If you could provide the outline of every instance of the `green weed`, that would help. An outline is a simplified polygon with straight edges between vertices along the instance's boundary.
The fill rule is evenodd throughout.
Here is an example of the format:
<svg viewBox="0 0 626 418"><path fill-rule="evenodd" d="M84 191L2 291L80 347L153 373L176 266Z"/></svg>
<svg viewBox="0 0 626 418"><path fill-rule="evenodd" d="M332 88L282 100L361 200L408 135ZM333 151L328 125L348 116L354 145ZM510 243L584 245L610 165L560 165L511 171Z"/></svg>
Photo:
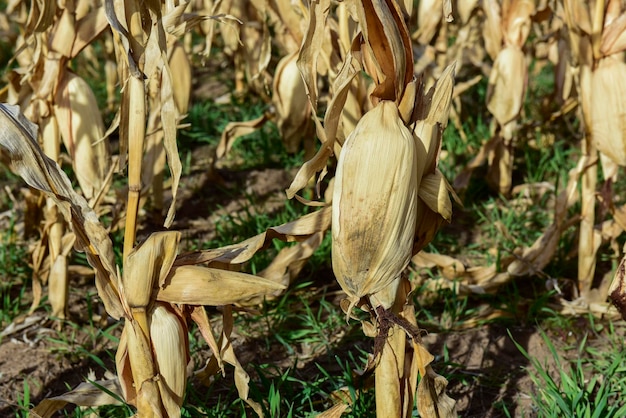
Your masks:
<svg viewBox="0 0 626 418"><path fill-rule="evenodd" d="M553 343L544 331L540 330L541 337L545 345L549 350L557 372L551 373L547 366L538 359L530 356L524 348L514 341L517 348L531 363L530 375L536 388L536 392L532 395L537 414L541 417L567 417L604 418L621 417L626 414L626 405L621 400L626 387L625 367L622 363L624 352L623 347L613 350L611 362L601 357L597 351L587 348L587 333L582 339L577 349L576 358L569 362L562 360Z"/></svg>

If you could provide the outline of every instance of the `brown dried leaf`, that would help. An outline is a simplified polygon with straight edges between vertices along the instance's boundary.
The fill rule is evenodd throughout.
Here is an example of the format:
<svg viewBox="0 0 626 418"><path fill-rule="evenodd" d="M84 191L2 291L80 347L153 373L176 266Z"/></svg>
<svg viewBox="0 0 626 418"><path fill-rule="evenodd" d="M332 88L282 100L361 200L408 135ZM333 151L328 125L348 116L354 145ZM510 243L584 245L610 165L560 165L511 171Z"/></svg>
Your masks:
<svg viewBox="0 0 626 418"><path fill-rule="evenodd" d="M56 2L43 0L31 0L30 5L28 19L26 23L26 33L43 32L53 23L57 8Z"/></svg>
<svg viewBox="0 0 626 418"><path fill-rule="evenodd" d="M483 35L486 51L494 61L502 48L502 41L503 37L501 19L501 10L500 3L496 0L485 0L483 3L483 8L486 18L485 24L483 26Z"/></svg>
<svg viewBox="0 0 626 418"><path fill-rule="evenodd" d="M504 13L502 24L504 28L504 42L505 46L515 46L519 48L523 47L531 28L531 17L535 12L535 5L533 0L513 0L507 5L510 6L502 9L503 15Z"/></svg>
<svg viewBox="0 0 626 418"><path fill-rule="evenodd" d="M342 112L350 90L352 81L360 69L353 58L351 50L347 56L333 86L335 93L329 104L325 115L323 128L316 115L312 116L316 126L317 135L323 144L313 158L302 165L291 184L286 193L289 199L293 198L298 191L307 186L309 180L315 173L325 169L328 158L332 155Z"/></svg>
<svg viewBox="0 0 626 418"><path fill-rule="evenodd" d="M66 8L58 21L55 25L55 31L50 46L51 50L58 52L64 56L67 57L71 56L72 46L76 35L75 30L75 17L73 12Z"/></svg>
<svg viewBox="0 0 626 418"><path fill-rule="evenodd" d="M163 56L163 63L161 79L162 79L160 95L161 107L161 120L163 128L163 145L165 149L167 158L167 162L170 169L170 175L172 180L171 187L172 200L164 224L166 228L170 227L174 219L177 197L178 188L182 171L182 164L180 159L176 137L178 120L180 115L175 100L174 88L183 88L188 86L173 84L175 78L165 58ZM188 72L184 77L189 76Z"/></svg>
<svg viewBox="0 0 626 418"><path fill-rule="evenodd" d="M309 22L305 36L299 54L297 66L300 70L313 111L314 116L317 110L317 99L318 95L317 82L317 62L319 55L323 48L326 21L330 7L330 0L313 0L310 4Z"/></svg>
<svg viewBox="0 0 626 418"><path fill-rule="evenodd" d="M374 79L376 86L371 96L381 100L390 100L400 102L406 84L410 82L413 77L413 70L412 66L413 58L410 36L403 17L396 3L388 4L384 2L365 0L357 10L359 14L359 20L364 38L363 51L365 71Z"/></svg>
<svg viewBox="0 0 626 418"><path fill-rule="evenodd" d="M259 273L259 276L288 287L293 280L297 277L299 273L311 256L321 243L324 236L324 232L317 232L309 238L290 247L283 248L272 261L269 266ZM277 296L283 291L281 290L272 295L267 295L266 299L271 299L272 296Z"/></svg>
<svg viewBox="0 0 626 418"><path fill-rule="evenodd" d="M420 1L418 6L417 17L417 30L412 37L416 39L419 44L424 45L429 45L438 32L438 28L441 23L443 15L442 0L428 0L426 1Z"/></svg>
<svg viewBox="0 0 626 418"><path fill-rule="evenodd" d="M105 10L101 6L93 9L85 16L80 19L76 22L76 36L72 45L70 56L70 58L74 58L88 45L104 31L109 27L106 17Z"/></svg>
<svg viewBox="0 0 626 418"><path fill-rule="evenodd" d="M615 54L625 50L626 48L626 13L619 15L619 16L604 28L602 32L602 41L600 51L604 57Z"/></svg>

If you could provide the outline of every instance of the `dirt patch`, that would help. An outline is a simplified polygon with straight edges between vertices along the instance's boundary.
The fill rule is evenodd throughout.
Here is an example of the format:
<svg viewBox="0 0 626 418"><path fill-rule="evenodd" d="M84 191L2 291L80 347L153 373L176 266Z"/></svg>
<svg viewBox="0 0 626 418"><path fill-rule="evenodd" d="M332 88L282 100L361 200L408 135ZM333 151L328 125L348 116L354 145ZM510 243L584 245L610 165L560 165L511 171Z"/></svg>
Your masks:
<svg viewBox="0 0 626 418"><path fill-rule="evenodd" d="M532 417L532 406L530 402L530 395L533 389L533 384L524 368L528 366L528 361L517 348L508 334L506 327L494 325L453 333L427 335L424 340L432 354L447 360L449 365L445 368L435 365L438 373L448 376L450 395L457 400L458 410L463 417L505 417L504 408L508 409L513 417ZM542 359L548 358L549 352L534 328L514 328L510 332L517 343L533 356Z"/></svg>
<svg viewBox="0 0 626 418"><path fill-rule="evenodd" d="M102 378L104 370L90 358L84 358L80 359L74 355L61 353L53 349L55 344L46 339L35 341L29 341L27 335L23 334L20 338L5 339L0 345L0 416L14 416L20 408L27 387L30 394L30 402L36 403L44 398L59 395L67 391L68 387L72 388L83 382L91 373L91 378ZM109 368L114 369L113 363L106 352L93 352L92 355L100 358Z"/></svg>

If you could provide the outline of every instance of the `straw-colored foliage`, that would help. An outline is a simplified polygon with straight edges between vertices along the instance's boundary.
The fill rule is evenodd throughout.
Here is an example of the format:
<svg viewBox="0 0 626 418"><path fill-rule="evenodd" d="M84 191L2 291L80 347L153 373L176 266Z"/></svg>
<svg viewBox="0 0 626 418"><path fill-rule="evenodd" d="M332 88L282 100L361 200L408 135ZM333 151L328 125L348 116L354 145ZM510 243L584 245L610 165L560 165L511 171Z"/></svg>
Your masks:
<svg viewBox="0 0 626 418"><path fill-rule="evenodd" d="M11 169L30 186L28 194L43 221L35 226L41 240L33 248L33 311L39 307L46 287L53 318L67 317L68 258L73 248L84 253L94 270L97 292L108 315L124 324L116 356L117 376L98 384L136 408L138 416L180 416L190 367L188 330L194 322L213 353L196 375L205 381L232 364L238 393L259 416L263 406L249 398L249 376L235 355L231 340L233 329L232 305L255 305L284 293L327 234L332 236L332 268L346 297L341 305L350 320L358 308L370 314L360 316L365 335L374 339L374 350L366 369L375 373L376 407L378 417L410 417L416 405L421 417L456 417L456 403L446 394L447 380L435 372L437 365L421 339L412 294L416 286L407 276L407 266L441 270L433 286L453 288L461 294L494 292L507 281L539 272L552 260L564 230L578 225L578 291L573 301L562 300L563 310L607 313L608 281L594 282L597 251L603 241L615 242L626 226L623 208L615 207L608 185L598 194L598 164L607 185L615 182L626 159L626 62L626 7L621 0L529 0L439 1L366 0L178 1L101 0L9 1L6 15L20 26L13 65L5 73L0 106L0 148ZM287 153L304 151L305 158L285 194L319 210L229 246L181 253L181 232L167 229L173 225L182 170L176 136L192 101L193 65L211 60L216 37L229 64L236 95L255 94L268 105L260 117L246 121L229 121L215 153L218 160L228 154L238 138L274 121ZM535 243L492 265L470 266L447 255L424 252L440 227L453 218L453 201L466 190L477 169L486 164L485 179L492 189L506 198L513 194L517 151L528 139L522 120L531 65L554 67L556 112L544 118L547 124L576 108L581 122L580 160L554 200L552 220ZM450 186L439 167L444 131L450 119L465 140L462 95L479 82L485 87L485 107L492 117L488 135ZM43 401L31 411L38 416L49 417L68 403L99 406L116 400L83 384L69 393ZM297 243L280 251L267 268L255 275L241 272L241 266L275 239ZM99 109L95 93L75 68L84 65L104 73L108 109ZM138 242L137 232L144 208L165 228ZM203 306L222 306L223 330L216 336ZM118 265L109 233L123 229L122 260ZM622 267L610 295L625 310ZM613 218L599 219L596 210L600 194ZM323 200L311 201L310 189L329 184ZM71 164L77 188L60 167ZM325 416L338 416L347 407L336 404ZM125 179L123 190L112 190L112 179ZM579 201L580 215L568 219L569 209ZM104 112L115 111L109 127L102 122ZM105 227L103 217L114 221Z"/></svg>

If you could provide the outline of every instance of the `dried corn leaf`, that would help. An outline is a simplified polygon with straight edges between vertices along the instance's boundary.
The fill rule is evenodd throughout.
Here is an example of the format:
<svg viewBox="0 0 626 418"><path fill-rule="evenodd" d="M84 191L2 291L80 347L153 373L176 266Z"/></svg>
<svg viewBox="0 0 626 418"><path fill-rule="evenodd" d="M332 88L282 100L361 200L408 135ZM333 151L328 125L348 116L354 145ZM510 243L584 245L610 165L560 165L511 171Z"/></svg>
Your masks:
<svg viewBox="0 0 626 418"><path fill-rule="evenodd" d="M59 53L65 57L69 57L71 54L73 41L75 38L75 17L73 12L66 8L63 12L61 16L55 24L55 31L50 43L50 49Z"/></svg>
<svg viewBox="0 0 626 418"><path fill-rule="evenodd" d="M535 12L535 0L514 0L507 4L508 7L502 9L503 15L502 25L505 29L503 34L504 36L504 44L507 46L515 46L519 48L523 47L531 28L531 17Z"/></svg>
<svg viewBox="0 0 626 418"><path fill-rule="evenodd" d="M241 137L252 133L260 129L269 119L268 115L265 113L257 118L248 121L238 122L229 122L224 129L222 133L221 138L216 151L217 158L221 158L227 154L231 149L234 143L234 141Z"/></svg>
<svg viewBox="0 0 626 418"><path fill-rule="evenodd" d="M603 56L609 56L621 52L626 49L626 14L621 14L611 22L607 24L602 32L602 42L600 50Z"/></svg>
<svg viewBox="0 0 626 418"><path fill-rule="evenodd" d="M450 280L453 280L461 276L465 271L465 267L462 262L452 257L442 254L430 253L422 251L414 255L411 260L417 269L425 268L430 269L435 267L439 267L444 277Z"/></svg>
<svg viewBox="0 0 626 418"><path fill-rule="evenodd" d="M445 220L450 222L452 215L452 204L449 195L449 191L450 187L440 171L436 169L435 173L424 176L421 181L418 195L423 202L427 205L430 210L439 215Z"/></svg>
<svg viewBox="0 0 626 418"><path fill-rule="evenodd" d="M326 21L330 7L330 0L312 0L309 9L309 21L304 40L300 48L298 60L297 64L303 79L308 97L312 107L314 117L317 111L317 99L318 95L317 80L317 62L323 45Z"/></svg>
<svg viewBox="0 0 626 418"><path fill-rule="evenodd" d="M177 250L181 235L179 231L165 231L152 233L146 240L133 249L126 259L124 265L124 273L122 279L126 301L131 308L147 307L151 300L153 289L157 284L163 283L169 273L177 254Z"/></svg>
<svg viewBox="0 0 626 418"><path fill-rule="evenodd" d="M56 164L45 156L35 141L37 128L21 114L18 107L0 103L0 123L5 127L0 133L0 145L8 154L11 160L10 166L13 171L20 176L32 187L42 191L48 196L54 199L66 219L70 222L77 237L78 249L86 252L89 263L96 269L96 286L108 313L118 320L123 314L117 283L117 271L115 266L112 245L106 230L100 223L94 211L88 205L83 197L75 193L67 176Z"/></svg>
<svg viewBox="0 0 626 418"><path fill-rule="evenodd" d="M549 263L556 252L561 235L563 231L560 227L562 220L557 223L554 223L548 227L538 239L534 242L532 246L524 249L522 254L519 259L512 262L507 268L507 272L513 276L525 276L535 274L542 271Z"/></svg>
<svg viewBox="0 0 626 418"><path fill-rule="evenodd" d="M419 44L426 45L430 44L437 33L438 28L441 23L443 15L443 9L441 6L441 0L427 0L425 1L420 1L418 6L417 15L417 24L418 30L413 34L413 38L416 39Z"/></svg>
<svg viewBox="0 0 626 418"><path fill-rule="evenodd" d="M238 391L239 397L247 403L261 418L264 416L261 405L249 398L249 376L235 355L233 347L230 338L233 328L234 323L231 306L225 306L223 312L223 326L221 335L219 340L219 349L213 350L213 355L209 360L205 368L197 373L198 376L206 381L209 375L210 377L217 372L216 366L220 366L223 372L222 361L234 366L235 370L235 385ZM201 322L205 324L205 332L210 330L210 325L206 319ZM206 317L206 313L201 315Z"/></svg>
<svg viewBox="0 0 626 418"><path fill-rule="evenodd" d="M118 18L118 14L122 17L122 21L125 21L125 13L123 3L117 3L113 0L104 0L104 7L107 20L112 30L116 45L122 44L120 50L124 53L119 53L118 58L123 56L123 62L118 59L118 63L122 68L121 72L125 71L122 69L128 69L133 77L140 77L142 76L137 64L131 53L131 49L129 41L129 36L128 29L122 24ZM120 79L125 80L124 74L120 74ZM116 10L116 5L120 6Z"/></svg>
<svg viewBox="0 0 626 418"><path fill-rule="evenodd" d="M364 0L357 8L359 21L364 38L363 53L365 70L374 80L376 86L371 96L383 100L390 100L399 102L402 97L405 87L413 77L413 57L410 37L403 17L396 2L389 3L369 0Z"/></svg>
<svg viewBox="0 0 626 418"><path fill-rule="evenodd" d="M108 379L110 380L90 381L81 383L80 385L71 391L59 396L48 398L43 400L34 408L29 412L32 416L44 418L50 418L58 411L70 404L89 407L94 407L112 405L122 405L121 398L122 391L117 379ZM117 395L116 397L111 395Z"/></svg>
<svg viewBox="0 0 626 418"><path fill-rule="evenodd" d="M283 248L272 261L269 266L259 273L259 276L288 287L297 276L301 270L321 243L324 236L324 232L318 232L306 240L298 243L290 247ZM282 289L274 294L267 295L266 299L270 299L274 296L278 296L282 291Z"/></svg>
<svg viewBox="0 0 626 418"><path fill-rule="evenodd" d="M224 376L225 375L225 371L222 358L220 352L219 345L214 335L212 327L205 309L203 306L189 306L191 319L195 322L203 338L207 343L212 352L212 357L205 368L196 372L196 376L209 387L210 383L207 377L213 376L217 371L218 368ZM215 367L211 368L209 364L214 363Z"/></svg>
<svg viewBox="0 0 626 418"><path fill-rule="evenodd" d="M244 303L251 299L272 293L272 292L285 289L283 285L260 277L232 271L196 266L173 267L160 287L156 300L180 304L220 306L229 304Z"/></svg>
<svg viewBox="0 0 626 418"><path fill-rule="evenodd" d="M486 19L485 23L482 28L485 48L490 57L495 61L502 47L502 43L503 35L502 30L500 1L495 0L485 0L483 3L483 9Z"/></svg>
<svg viewBox="0 0 626 418"><path fill-rule="evenodd" d="M269 245L273 239L278 239L289 242L306 240L317 233L326 231L330 228L331 220L331 207L326 207L306 215L294 221L270 228L266 231L256 236L250 238L240 243L219 248L220 249L200 251L180 255L174 264L175 266L195 264L210 262L216 262L232 264L238 264L249 260L255 253Z"/></svg>
<svg viewBox="0 0 626 418"><path fill-rule="evenodd" d="M101 6L93 9L87 15L79 19L76 23L76 34L69 57L73 58L77 56L84 48L92 43L94 39L104 32L109 26L106 17L105 10Z"/></svg>
<svg viewBox="0 0 626 418"><path fill-rule="evenodd" d="M564 0L563 3L565 14L567 18L567 24L570 29L577 32L582 32L588 35L592 35L592 22L589 3L578 0Z"/></svg>
<svg viewBox="0 0 626 418"><path fill-rule="evenodd" d="M293 198L297 192L305 187L314 174L326 168L327 161L333 152L339 124L344 106L351 88L352 81L361 68L353 57L351 52L349 52L337 77L333 86L335 93L328 106L324 120L324 125L323 127L314 113L313 120L315 122L317 134L322 143L321 147L312 159L304 163L300 168L291 184L286 192L289 199Z"/></svg>
<svg viewBox="0 0 626 418"><path fill-rule="evenodd" d="M28 17L26 24L26 33L41 32L46 30L53 23L57 8L57 3L44 0L31 0Z"/></svg>
<svg viewBox="0 0 626 418"><path fill-rule="evenodd" d="M447 379L435 373L429 364L426 368L426 374L422 376L418 385L417 400L418 410L421 417L428 418L452 418L457 417L456 408L456 402L446 394L446 390L448 383Z"/></svg>

